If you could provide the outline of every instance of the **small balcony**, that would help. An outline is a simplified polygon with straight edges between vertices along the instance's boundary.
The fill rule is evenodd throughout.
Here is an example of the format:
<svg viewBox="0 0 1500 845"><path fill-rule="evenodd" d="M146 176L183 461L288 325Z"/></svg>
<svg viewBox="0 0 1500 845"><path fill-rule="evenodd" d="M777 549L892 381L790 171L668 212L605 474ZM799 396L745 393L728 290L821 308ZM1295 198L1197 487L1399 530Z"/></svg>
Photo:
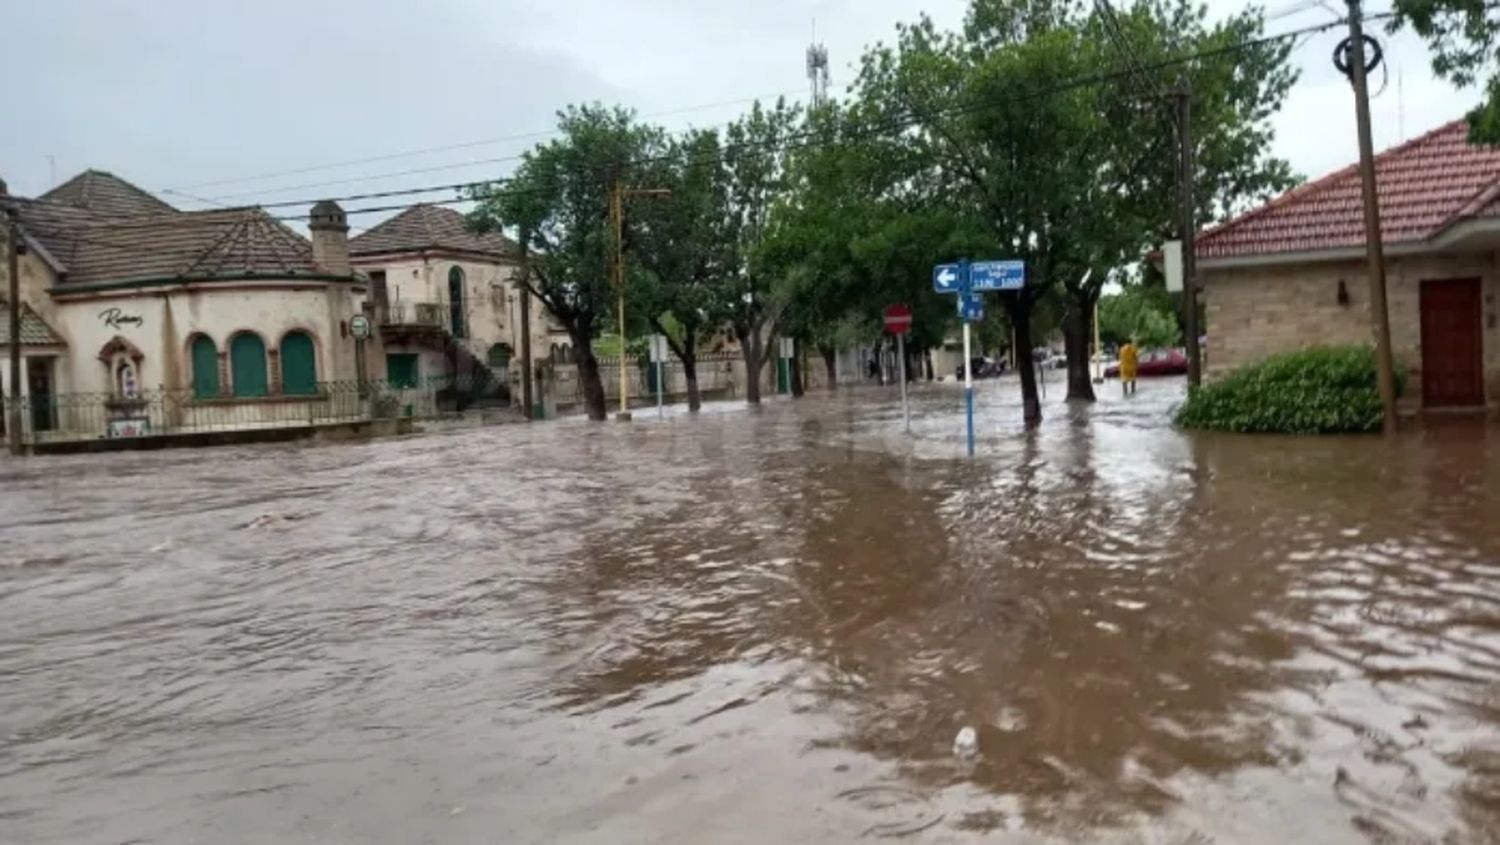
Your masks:
<svg viewBox="0 0 1500 845"><path fill-rule="evenodd" d="M434 302L398 301L376 306L376 314L382 336L387 342L398 343L441 338L450 332L451 309L448 302Z"/></svg>

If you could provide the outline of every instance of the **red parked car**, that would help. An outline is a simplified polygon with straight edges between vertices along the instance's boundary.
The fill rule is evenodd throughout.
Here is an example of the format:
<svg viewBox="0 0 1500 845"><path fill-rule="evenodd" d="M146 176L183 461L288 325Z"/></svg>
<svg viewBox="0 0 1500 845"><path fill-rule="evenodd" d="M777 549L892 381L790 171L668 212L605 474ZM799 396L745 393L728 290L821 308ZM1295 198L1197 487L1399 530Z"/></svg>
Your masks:
<svg viewBox="0 0 1500 845"><path fill-rule="evenodd" d="M1180 348L1150 350L1139 353L1137 372L1139 377L1178 375L1186 374L1188 369L1187 357L1184 350ZM1106 368L1104 376L1116 379L1119 375L1119 363L1113 363Z"/></svg>

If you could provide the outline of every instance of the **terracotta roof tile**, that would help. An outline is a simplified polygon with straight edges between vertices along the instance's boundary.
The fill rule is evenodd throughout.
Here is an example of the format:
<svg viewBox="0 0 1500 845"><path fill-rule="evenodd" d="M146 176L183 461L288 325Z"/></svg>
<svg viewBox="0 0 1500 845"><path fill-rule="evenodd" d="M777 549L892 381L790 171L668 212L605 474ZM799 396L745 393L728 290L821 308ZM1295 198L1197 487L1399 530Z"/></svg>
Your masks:
<svg viewBox="0 0 1500 845"><path fill-rule="evenodd" d="M23 303L21 315L21 332L22 346L35 345L65 345L65 341L28 305ZM8 346L10 342L9 325L10 313L8 304L0 300L0 346Z"/></svg>
<svg viewBox="0 0 1500 845"><path fill-rule="evenodd" d="M1468 143L1466 122L1461 119L1377 155L1376 169L1384 243L1391 244L1427 240L1459 220L1500 214L1500 150ZM1199 259L1270 255L1363 246L1365 240L1360 175L1354 165L1297 188L1263 206L1199 235L1196 246Z"/></svg>
<svg viewBox="0 0 1500 845"><path fill-rule="evenodd" d="M37 199L84 209L100 216L132 217L150 214L174 213L177 209L130 183L107 172L90 169L79 174L42 195Z"/></svg>
<svg viewBox="0 0 1500 845"><path fill-rule="evenodd" d="M517 245L497 232L475 234L467 229L464 215L453 209L418 203L350 240L351 255L355 257L430 249L444 249L502 257L514 254Z"/></svg>
<svg viewBox="0 0 1500 845"><path fill-rule="evenodd" d="M323 272L313 263L310 243L257 208L247 209L177 212L169 215L149 215L134 219L109 218L101 221L75 208L37 200L23 200L18 203L23 231L41 243L66 270L61 285L153 278L202 278L226 275L265 274L312 274Z"/></svg>

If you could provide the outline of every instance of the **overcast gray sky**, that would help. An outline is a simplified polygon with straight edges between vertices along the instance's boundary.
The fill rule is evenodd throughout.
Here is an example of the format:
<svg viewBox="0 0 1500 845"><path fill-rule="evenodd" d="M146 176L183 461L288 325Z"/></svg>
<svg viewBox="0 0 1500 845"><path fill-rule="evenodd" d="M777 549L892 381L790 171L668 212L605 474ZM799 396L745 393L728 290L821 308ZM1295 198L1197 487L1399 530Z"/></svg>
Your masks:
<svg viewBox="0 0 1500 845"><path fill-rule="evenodd" d="M806 93L803 57L816 18L818 38L829 48L834 86L848 83L862 46L889 38L896 24L926 12L944 26L958 25L966 0L322 0L255 0L0 0L10 81L0 144L0 174L19 195L37 195L58 180L89 167L107 169L152 191L174 190L236 204L392 189L493 177L508 171L509 161L454 165L515 155L537 139L513 137L550 129L554 110L568 103L593 100L626 104L670 128L722 124L742 110L749 98ZM1305 40L1294 55L1304 75L1277 120L1276 150L1305 175L1316 176L1356 158L1352 101L1347 84L1329 64L1335 34ZM1460 116L1478 97L1432 78L1424 45L1409 35L1384 38L1390 63L1388 84L1373 104L1376 147L1381 148ZM247 177L483 140L466 147L270 178ZM1282 31L1334 18L1332 11L1316 8L1272 20L1267 30ZM1223 14L1244 4L1211 0L1211 14ZM1272 14L1299 4L1293 0L1269 0ZM183 208L203 206L176 194L166 197ZM398 177L383 174L422 168L443 168Z"/></svg>

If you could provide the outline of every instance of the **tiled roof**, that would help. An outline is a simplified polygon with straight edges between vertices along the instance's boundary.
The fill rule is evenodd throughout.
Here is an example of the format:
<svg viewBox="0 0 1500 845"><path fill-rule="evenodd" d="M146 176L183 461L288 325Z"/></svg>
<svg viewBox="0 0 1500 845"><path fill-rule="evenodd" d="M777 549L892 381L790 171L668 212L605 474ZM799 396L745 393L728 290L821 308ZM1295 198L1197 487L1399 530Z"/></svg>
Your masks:
<svg viewBox="0 0 1500 845"><path fill-rule="evenodd" d="M151 214L174 213L177 209L130 183L107 172L89 169L83 172L37 198L42 200L84 209L99 216L118 217L134 217Z"/></svg>
<svg viewBox="0 0 1500 845"><path fill-rule="evenodd" d="M96 220L71 208L41 201L20 201L19 206L23 230L38 241L65 269L62 285L139 279L202 278L217 276L317 274L323 272L313 263L310 243L259 209L211 210L147 216L132 220Z"/></svg>
<svg viewBox="0 0 1500 845"><path fill-rule="evenodd" d="M418 203L350 240L351 255L356 257L388 253L415 251L427 249L444 249L502 257L514 254L517 245L499 233L474 234L466 228L464 215L453 209Z"/></svg>
<svg viewBox="0 0 1500 845"><path fill-rule="evenodd" d="M60 336L28 305L23 303L21 315L21 332L22 346L35 345L66 345ZM10 313L8 304L0 300L0 346L8 346L10 342L9 325Z"/></svg>
<svg viewBox="0 0 1500 845"><path fill-rule="evenodd" d="M1466 122L1460 119L1377 155L1376 170L1384 244L1426 241L1461 220L1500 215L1500 150L1468 143ZM1297 188L1263 206L1199 235L1195 249L1200 260L1295 253L1363 246L1365 241L1360 173L1356 164Z"/></svg>

